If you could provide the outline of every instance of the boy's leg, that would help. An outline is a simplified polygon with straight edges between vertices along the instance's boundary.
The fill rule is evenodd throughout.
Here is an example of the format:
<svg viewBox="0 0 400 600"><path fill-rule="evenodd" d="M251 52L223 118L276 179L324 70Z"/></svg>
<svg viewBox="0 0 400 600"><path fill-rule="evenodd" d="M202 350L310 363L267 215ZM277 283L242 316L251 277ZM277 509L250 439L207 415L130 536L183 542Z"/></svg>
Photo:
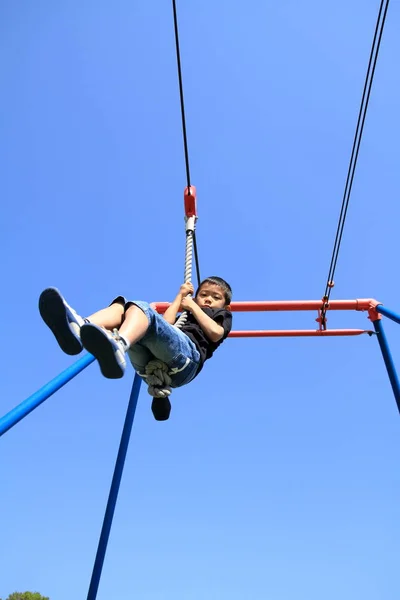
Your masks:
<svg viewBox="0 0 400 600"><path fill-rule="evenodd" d="M81 326L87 321L77 313L74 309L68 305L64 298L56 288L48 288L41 293L39 301L39 311L44 321L51 330L60 346L63 351L70 355L79 354L82 349L82 345L80 337ZM118 302L96 313L90 317L96 323L102 326L112 328L120 326L122 319L125 305Z"/></svg>
<svg viewBox="0 0 400 600"><path fill-rule="evenodd" d="M125 320L120 330L121 335L134 340L129 352L131 361L137 371L143 372L141 357L137 350L147 350L150 356L164 362L170 369L169 373L172 380L171 387L179 387L191 381L197 372L200 360L200 355L194 343L183 333L178 329L170 324L160 315L146 303L140 302L128 302ZM135 329L139 321L142 327L140 332Z"/></svg>
<svg viewBox="0 0 400 600"><path fill-rule="evenodd" d="M131 345L134 345L146 332L149 326L149 322L145 314L140 309L135 306L130 306L126 312L124 320L118 332L112 334L96 325L96 320L102 317L101 312L90 317L90 323L84 324L81 329L81 338L84 348L94 355L98 362L102 373L107 378L121 378L124 373L126 365L125 353Z"/></svg>
<svg viewBox="0 0 400 600"><path fill-rule="evenodd" d="M89 316L87 319L90 323L103 327L111 331L115 328L119 328L123 319L124 313L124 304L118 303L120 302L115 302L109 306Z"/></svg>
<svg viewBox="0 0 400 600"><path fill-rule="evenodd" d="M131 305L126 309L124 322L122 324L119 331L120 335L127 341L129 346L133 345L145 335L150 325L149 320L143 310L135 305Z"/></svg>
<svg viewBox="0 0 400 600"><path fill-rule="evenodd" d="M200 356L193 342L184 334L168 323L144 302L128 303L123 323L118 331L113 334L92 323L84 324L81 329L81 339L85 348L97 358L102 374L108 378L119 378L123 376L126 365L125 354L132 346L131 359L136 369L142 373L146 356L150 358L157 358L166 363L169 368L173 387L184 385L193 379L199 366Z"/></svg>

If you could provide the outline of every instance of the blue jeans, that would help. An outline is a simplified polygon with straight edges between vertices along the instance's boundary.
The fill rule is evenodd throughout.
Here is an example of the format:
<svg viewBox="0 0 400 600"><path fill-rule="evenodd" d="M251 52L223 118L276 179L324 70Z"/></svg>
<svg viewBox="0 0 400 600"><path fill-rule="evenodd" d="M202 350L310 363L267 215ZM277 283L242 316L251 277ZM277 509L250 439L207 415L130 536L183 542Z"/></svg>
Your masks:
<svg viewBox="0 0 400 600"><path fill-rule="evenodd" d="M172 380L171 387L175 388L188 384L195 376L199 366L200 354L192 340L178 329L170 324L144 301L128 301L125 306L135 305L143 311L149 322L149 326L145 334L137 343L130 347L128 353L132 364L139 375L144 374L147 363L155 358L165 362L170 369L169 373Z"/></svg>

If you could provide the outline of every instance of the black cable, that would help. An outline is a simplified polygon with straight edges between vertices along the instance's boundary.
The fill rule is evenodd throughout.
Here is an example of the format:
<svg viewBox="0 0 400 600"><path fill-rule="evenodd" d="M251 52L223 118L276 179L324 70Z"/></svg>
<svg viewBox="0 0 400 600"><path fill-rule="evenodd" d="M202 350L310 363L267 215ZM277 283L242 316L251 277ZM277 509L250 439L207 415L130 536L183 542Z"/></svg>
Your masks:
<svg viewBox="0 0 400 600"><path fill-rule="evenodd" d="M176 0L172 0L174 21L175 41L179 84L180 102L181 110L182 126L185 160L188 193L190 194L190 189L191 185L190 180L190 170L186 123L184 99L181 62L180 53L179 34L177 14L176 4ZM197 244L196 233L193 231L193 243L197 278L199 287L201 280Z"/></svg>
<svg viewBox="0 0 400 600"><path fill-rule="evenodd" d="M347 213L358 157L372 86L376 66L387 12L390 0L381 0L367 71L354 140L345 187L339 219L329 271L324 297L323 296L324 304L322 308L322 320L325 321L325 313L329 300L334 281L334 276ZM382 12L383 16L381 20Z"/></svg>
<svg viewBox="0 0 400 600"><path fill-rule="evenodd" d="M174 21L175 40L178 74L179 83L180 101L181 110L182 126L183 137L185 158L187 182L187 186L190 194L190 175L189 158L187 136L186 124L183 89L182 76L181 62L180 53L179 36L177 15L176 2L175 0L172 0Z"/></svg>
<svg viewBox="0 0 400 600"><path fill-rule="evenodd" d="M352 151L346 181L339 220L338 229L337 229L328 277L328 282L333 279L333 275L335 260L335 256L340 236L340 225L345 216L346 206L346 198L348 198L348 191L352 168L353 167L357 141L358 141L357 155L358 157L358 149L360 145L361 138L359 136L360 124L363 117L363 110L365 98L367 91L367 83L370 79L370 75L371 67L374 55L374 50L378 32L378 24L380 21L382 10L383 2L381 2L371 50L363 92L356 128L355 137L353 143ZM327 293L328 289L326 289L325 294ZM365 112L364 117L363 122L365 119Z"/></svg>
<svg viewBox="0 0 400 600"><path fill-rule="evenodd" d="M193 238L194 252L196 269L198 288L200 287L201 280L200 273L199 260L198 256L197 243L196 233L194 230Z"/></svg>

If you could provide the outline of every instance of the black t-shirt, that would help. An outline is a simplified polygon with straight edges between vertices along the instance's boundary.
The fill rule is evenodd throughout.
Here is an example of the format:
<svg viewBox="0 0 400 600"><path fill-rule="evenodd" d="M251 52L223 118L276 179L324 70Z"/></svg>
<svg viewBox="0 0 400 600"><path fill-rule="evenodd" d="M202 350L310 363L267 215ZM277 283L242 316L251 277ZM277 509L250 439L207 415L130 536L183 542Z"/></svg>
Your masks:
<svg viewBox="0 0 400 600"><path fill-rule="evenodd" d="M200 372L206 360L212 357L213 353L229 334L232 326L232 316L231 312L223 308L212 309L214 308L205 307L202 310L219 325L223 327L224 331L223 337L219 341L214 342L208 338L193 315L189 311L187 314L187 320L181 329L195 344L200 354L200 362L197 374Z"/></svg>

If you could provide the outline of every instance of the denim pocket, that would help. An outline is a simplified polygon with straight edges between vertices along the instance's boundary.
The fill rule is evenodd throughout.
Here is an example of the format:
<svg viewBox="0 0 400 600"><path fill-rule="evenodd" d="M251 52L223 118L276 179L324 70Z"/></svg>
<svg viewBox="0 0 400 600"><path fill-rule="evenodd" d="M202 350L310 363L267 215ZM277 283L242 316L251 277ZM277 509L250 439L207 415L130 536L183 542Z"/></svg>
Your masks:
<svg viewBox="0 0 400 600"><path fill-rule="evenodd" d="M192 360L186 355L182 353L178 353L174 358L168 365L169 369L170 369L169 373L172 380L171 387L176 388L185 385L191 381L195 377L198 367L198 363Z"/></svg>

